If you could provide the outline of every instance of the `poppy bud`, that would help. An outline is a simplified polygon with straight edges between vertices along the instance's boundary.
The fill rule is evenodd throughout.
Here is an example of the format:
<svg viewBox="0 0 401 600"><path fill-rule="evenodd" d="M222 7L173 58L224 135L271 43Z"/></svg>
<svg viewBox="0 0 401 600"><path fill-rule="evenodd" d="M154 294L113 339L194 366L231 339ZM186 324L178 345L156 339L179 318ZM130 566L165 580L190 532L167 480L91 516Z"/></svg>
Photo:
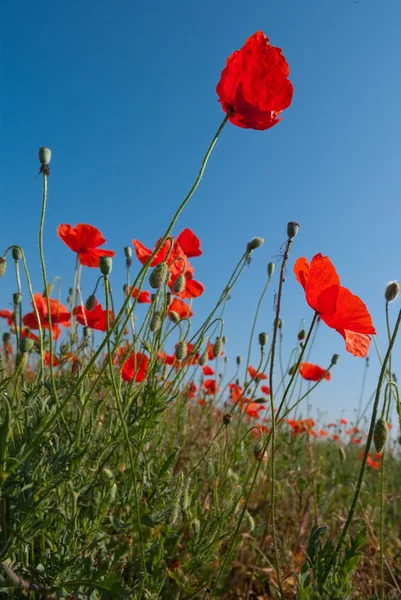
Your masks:
<svg viewBox="0 0 401 600"><path fill-rule="evenodd" d="M222 338L217 337L212 349L212 354L214 358L217 358L223 351L223 343Z"/></svg>
<svg viewBox="0 0 401 600"><path fill-rule="evenodd" d="M19 305L22 301L22 294L17 292L13 294L13 301L14 305Z"/></svg>
<svg viewBox="0 0 401 600"><path fill-rule="evenodd" d="M132 257L132 248L130 246L126 246L125 248L124 246L124 253L127 259L133 258Z"/></svg>
<svg viewBox="0 0 401 600"><path fill-rule="evenodd" d="M166 297L166 304L168 308L171 304L173 300L173 294L171 292L167 292Z"/></svg>
<svg viewBox="0 0 401 600"><path fill-rule="evenodd" d="M22 253L20 248L18 247L13 247L12 250L12 258L16 261L20 260L22 257Z"/></svg>
<svg viewBox="0 0 401 600"><path fill-rule="evenodd" d="M267 266L267 269L268 277L271 278L274 272L275 268L275 263L271 262L269 262Z"/></svg>
<svg viewBox="0 0 401 600"><path fill-rule="evenodd" d="M237 356L236 359L236 363L239 367L240 366L242 361L242 357L241 356Z"/></svg>
<svg viewBox="0 0 401 600"><path fill-rule="evenodd" d="M304 329L302 329L298 334L298 340L301 341L304 339L305 339L306 333Z"/></svg>
<svg viewBox="0 0 401 600"><path fill-rule="evenodd" d="M336 365L340 359L340 355L338 354L334 354L332 358L331 363L332 365Z"/></svg>
<svg viewBox="0 0 401 600"><path fill-rule="evenodd" d="M173 323L177 324L178 322L179 324L180 318L179 314L175 311L170 311L169 314L170 319Z"/></svg>
<svg viewBox="0 0 401 600"><path fill-rule="evenodd" d="M264 332L263 332L259 334L259 343L262 348L267 344L268 338L268 334Z"/></svg>
<svg viewBox="0 0 401 600"><path fill-rule="evenodd" d="M3 277L6 271L7 266L7 262L5 257L3 256L4 257L0 257L0 278Z"/></svg>
<svg viewBox="0 0 401 600"><path fill-rule="evenodd" d="M42 165L47 165L50 163L51 157L51 151L49 148L45 147L40 147L39 150L38 154L39 156L39 160Z"/></svg>
<svg viewBox="0 0 401 600"><path fill-rule="evenodd" d="M294 374L296 370L297 366L297 364L294 364L289 368L288 373L290 376Z"/></svg>
<svg viewBox="0 0 401 600"><path fill-rule="evenodd" d="M174 292L177 294L181 293L184 289L186 284L186 279L184 274L180 274L176 279L174 282L173 287Z"/></svg>
<svg viewBox="0 0 401 600"><path fill-rule="evenodd" d="M91 329L89 327L85 326L83 328L83 336L84 338L88 338L89 337L91 333Z"/></svg>
<svg viewBox="0 0 401 600"><path fill-rule="evenodd" d="M129 285L125 284L123 286L123 292L126 297L128 293L128 286Z"/></svg>
<svg viewBox="0 0 401 600"><path fill-rule="evenodd" d="M30 338L26 337L21 339L19 347L21 353L26 353L30 351L33 348L34 344L34 340L33 340Z"/></svg>
<svg viewBox="0 0 401 600"><path fill-rule="evenodd" d="M16 366L19 372L19 373L23 373L25 371L28 361L28 353L26 352L19 352L18 354L17 352L16 362Z"/></svg>
<svg viewBox="0 0 401 600"><path fill-rule="evenodd" d="M227 427L230 423L232 419L232 414L230 413L226 413L223 417L223 424Z"/></svg>
<svg viewBox="0 0 401 600"><path fill-rule="evenodd" d="M287 235L289 240L291 240L297 235L299 228L299 224L298 224L295 222L289 222L287 226Z"/></svg>
<svg viewBox="0 0 401 600"><path fill-rule="evenodd" d="M246 250L249 253L261 246L264 242L264 239L260 237L255 237L248 242Z"/></svg>
<svg viewBox="0 0 401 600"><path fill-rule="evenodd" d="M2 337L3 343L4 344L8 344L10 342L11 338L11 334L9 332L5 332Z"/></svg>
<svg viewBox="0 0 401 600"><path fill-rule="evenodd" d="M379 454L382 452L387 442L388 436L388 429L386 421L383 417L378 419L375 425L373 437L376 450Z"/></svg>
<svg viewBox="0 0 401 600"><path fill-rule="evenodd" d="M162 324L162 320L160 314L157 312L155 312L152 317L149 327L150 327L150 331L153 332L157 331L161 328Z"/></svg>
<svg viewBox="0 0 401 600"><path fill-rule="evenodd" d="M385 298L387 302L391 302L395 300L398 296L400 291L400 284L396 281L391 281L387 286L385 292Z"/></svg>
<svg viewBox="0 0 401 600"><path fill-rule="evenodd" d="M206 349L200 356L198 361L200 366L203 366L207 364L208 360L208 352Z"/></svg>
<svg viewBox="0 0 401 600"><path fill-rule="evenodd" d="M275 327L276 325L278 329L282 329L283 325L283 321L280 319L275 319L274 321Z"/></svg>
<svg viewBox="0 0 401 600"><path fill-rule="evenodd" d="M100 259L100 268L101 272L104 276L108 276L111 273L112 269L112 258L109 256L101 256Z"/></svg>
<svg viewBox="0 0 401 600"><path fill-rule="evenodd" d="M159 288L163 285L167 283L169 276L169 270L166 263L160 263L155 267L150 275L149 280L150 286L155 289Z"/></svg>
<svg viewBox="0 0 401 600"><path fill-rule="evenodd" d="M85 305L87 311L89 311L93 310L96 304L96 299L95 295L91 294L88 298Z"/></svg>
<svg viewBox="0 0 401 600"><path fill-rule="evenodd" d="M188 350L188 345L186 341L180 341L177 345L175 353L177 360L182 360L187 356Z"/></svg>

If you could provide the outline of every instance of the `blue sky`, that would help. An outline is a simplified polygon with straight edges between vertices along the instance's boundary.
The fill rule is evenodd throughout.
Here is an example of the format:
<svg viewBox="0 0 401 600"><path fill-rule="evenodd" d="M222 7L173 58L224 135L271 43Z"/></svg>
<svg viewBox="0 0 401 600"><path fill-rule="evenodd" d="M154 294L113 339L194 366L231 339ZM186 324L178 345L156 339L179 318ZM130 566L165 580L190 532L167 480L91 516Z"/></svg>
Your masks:
<svg viewBox="0 0 401 600"><path fill-rule="evenodd" d="M227 126L215 149L200 188L181 217L175 232L190 226L202 240L203 256L193 260L196 278L205 284L206 294L194 304L195 321L207 315L251 236L259 235L266 239L233 293L226 312L227 351L233 364L236 354L245 355L254 311L266 278L266 264L279 253L288 220L300 222L285 283L283 313L286 351L290 351L301 319L313 316L291 271L297 256L311 257L319 251L332 258L344 285L366 302L377 328L379 345L385 350L383 290L387 281L401 278L400 250L401 198L401 119L400 40L401 4L398 0L306 0L265 0L218 2L214 0L136 3L129 0L50 3L43 7L27 0L3 6L1 25L1 203L0 238L4 248L13 243L24 246L36 291L42 291L37 242L42 182L31 183L38 169L37 148L45 144L53 150L45 238L48 276L62 275L64 286L63 300L72 281L74 256L55 235L58 223L88 222L100 228L107 240L106 248L117 250L112 283L115 289L122 287L124 266L123 247L136 237L149 246L159 237L192 184L208 144L224 116L214 91L228 55L258 29L264 30L273 45L281 47L290 67L294 91L293 103L277 126L263 133ZM335 418L344 410L349 417L357 403L365 362L346 354L342 337L322 326L310 359L325 367L335 351L342 355L330 383L324 382L313 398L314 405ZM263 306L257 330L271 331L277 276ZM1 282L1 307L6 309L15 286L11 270ZM373 391L379 373L373 344L367 389ZM97 273L86 268L82 284L84 295L89 294ZM394 355L395 371L401 355L399 348Z"/></svg>

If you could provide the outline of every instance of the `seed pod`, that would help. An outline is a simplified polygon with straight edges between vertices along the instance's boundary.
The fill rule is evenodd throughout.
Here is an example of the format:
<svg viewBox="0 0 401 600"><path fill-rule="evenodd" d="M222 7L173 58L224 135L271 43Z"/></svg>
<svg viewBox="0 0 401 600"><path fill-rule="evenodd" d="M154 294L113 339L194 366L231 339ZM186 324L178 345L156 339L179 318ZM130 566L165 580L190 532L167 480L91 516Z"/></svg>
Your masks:
<svg viewBox="0 0 401 600"><path fill-rule="evenodd" d="M376 450L379 454L382 452L387 442L388 436L388 429L386 421L383 417L378 419L375 425L373 437Z"/></svg>
<svg viewBox="0 0 401 600"><path fill-rule="evenodd" d="M94 294L93 294L88 297L88 298L85 305L87 311L89 311L93 310L96 305L96 298Z"/></svg>
<svg viewBox="0 0 401 600"><path fill-rule="evenodd" d="M18 247L13 247L12 250L12 258L16 261L22 259L22 252L20 248Z"/></svg>
<svg viewBox="0 0 401 600"><path fill-rule="evenodd" d="M214 358L216 358L223 353L223 342L221 338L219 337L217 337L212 349L212 354Z"/></svg>
<svg viewBox="0 0 401 600"><path fill-rule="evenodd" d="M306 335L306 333L304 329L303 329L298 333L298 337L297 335L299 341L301 341L305 339Z"/></svg>
<svg viewBox="0 0 401 600"><path fill-rule="evenodd" d="M149 280L150 286L155 289L159 288L163 285L167 283L169 276L169 270L166 263L160 263L155 267L150 275Z"/></svg>
<svg viewBox="0 0 401 600"><path fill-rule="evenodd" d="M299 224L298 224L295 222L289 222L287 226L287 235L289 240L291 240L297 235L299 228Z"/></svg>
<svg viewBox="0 0 401 600"><path fill-rule="evenodd" d="M186 283L186 279L184 274L180 274L176 279L174 282L173 287L174 292L177 294L181 293L185 288Z"/></svg>
<svg viewBox="0 0 401 600"><path fill-rule="evenodd" d="M259 343L262 348L267 344L268 338L268 334L264 332L263 332L259 334Z"/></svg>
<svg viewBox="0 0 401 600"><path fill-rule="evenodd" d="M13 301L14 305L19 305L22 301L22 294L17 292L13 294Z"/></svg>
<svg viewBox="0 0 401 600"><path fill-rule="evenodd" d="M263 451L263 443L259 442L254 446L253 451L255 459L259 461L260 462L265 462L267 458L267 453Z"/></svg>
<svg viewBox="0 0 401 600"><path fill-rule="evenodd" d="M269 262L267 266L268 277L271 278L274 272L275 268L275 263L271 262Z"/></svg>
<svg viewBox="0 0 401 600"><path fill-rule="evenodd" d="M206 349L200 356L198 361L200 366L203 366L207 364L208 360L208 352Z"/></svg>
<svg viewBox="0 0 401 600"><path fill-rule="evenodd" d="M336 365L339 361L340 359L340 355L338 354L334 354L332 357L331 363L332 365Z"/></svg>
<svg viewBox="0 0 401 600"><path fill-rule="evenodd" d="M51 154L52 154L50 149L46 147L40 147L38 152L39 160L42 165L48 165L50 162L51 158Z"/></svg>
<svg viewBox="0 0 401 600"><path fill-rule="evenodd" d="M24 337L26 338L22 338L20 342L19 347L21 353L27 353L33 348L34 344L34 340L28 337Z"/></svg>
<svg viewBox="0 0 401 600"><path fill-rule="evenodd" d="M130 246L126 246L125 248L124 246L124 253L126 257L126 258L130 259L132 256L132 248Z"/></svg>
<svg viewBox="0 0 401 600"><path fill-rule="evenodd" d="M391 302L395 300L398 296L400 292L400 284L396 281L391 281L387 286L385 292L385 298L387 302Z"/></svg>
<svg viewBox="0 0 401 600"><path fill-rule="evenodd" d="M264 244L264 239L260 237L255 237L248 242L246 250L248 253L251 252L259 247Z"/></svg>
<svg viewBox="0 0 401 600"><path fill-rule="evenodd" d="M150 331L154 332L159 330L161 328L162 324L162 319L159 312L155 312L152 317L150 323L149 328L150 326Z"/></svg>
<svg viewBox="0 0 401 600"><path fill-rule="evenodd" d="M6 271L7 266L7 262L5 257L3 256L4 257L0 257L0 278L3 277Z"/></svg>
<svg viewBox="0 0 401 600"><path fill-rule="evenodd" d="M236 358L236 362L237 366L240 366L242 361L242 357L241 356L237 356Z"/></svg>
<svg viewBox="0 0 401 600"><path fill-rule="evenodd" d="M181 361L182 360L187 356L188 350L188 345L186 341L180 341L177 345L175 353L176 358Z"/></svg>
<svg viewBox="0 0 401 600"><path fill-rule="evenodd" d="M100 259L100 269L101 273L105 276L107 276L111 273L112 269L112 258L109 256L101 256Z"/></svg>
<svg viewBox="0 0 401 600"><path fill-rule="evenodd" d="M227 427L230 423L232 419L232 414L230 413L226 413L223 417L223 424Z"/></svg>

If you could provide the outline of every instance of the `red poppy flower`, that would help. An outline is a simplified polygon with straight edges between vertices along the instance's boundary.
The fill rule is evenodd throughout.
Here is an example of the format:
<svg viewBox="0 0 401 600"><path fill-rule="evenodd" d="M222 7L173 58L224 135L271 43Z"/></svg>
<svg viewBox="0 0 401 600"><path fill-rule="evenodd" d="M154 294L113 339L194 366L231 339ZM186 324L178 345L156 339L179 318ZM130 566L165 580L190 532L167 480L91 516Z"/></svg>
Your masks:
<svg viewBox="0 0 401 600"><path fill-rule="evenodd" d="M92 225L82 223L73 227L68 224L60 224L57 230L58 235L69 248L78 254L81 265L91 267L99 267L101 256L108 256L113 257L116 252L97 248L106 242L100 231Z"/></svg>
<svg viewBox="0 0 401 600"><path fill-rule="evenodd" d="M317 365L310 363L304 362L299 365L299 372L304 379L317 382L324 378L324 379L328 380L332 379L330 373L325 370Z"/></svg>
<svg viewBox="0 0 401 600"><path fill-rule="evenodd" d="M50 353L49 351L45 351L44 356L44 361L46 366L50 366ZM56 366L60 365L60 361L58 360L56 356L53 356L53 366Z"/></svg>
<svg viewBox="0 0 401 600"><path fill-rule="evenodd" d="M168 309L168 315L172 312L177 313L180 319L188 318L194 315L189 305L182 300L178 298L174 298L171 303Z"/></svg>
<svg viewBox="0 0 401 600"><path fill-rule="evenodd" d="M57 340L62 330L57 326L59 324L65 327L70 326L70 314L66 308L56 300L52 299L49 299L50 305L50 314L52 325L52 338ZM39 314L40 324L42 328L49 329L47 302L46 298L39 293L34 294L34 298L37 308ZM24 325L25 325L31 329L39 329L39 325L35 311L34 311L25 315L22 320Z"/></svg>
<svg viewBox="0 0 401 600"><path fill-rule="evenodd" d="M242 387L236 384L232 383L231 382L228 386L230 389L230 400L235 403L236 402L240 399L243 390Z"/></svg>
<svg viewBox="0 0 401 600"><path fill-rule="evenodd" d="M261 392L267 395L270 395L270 388L268 386L264 385L262 385L260 389L261 389Z"/></svg>
<svg viewBox="0 0 401 600"><path fill-rule="evenodd" d="M264 406L258 403L253 402L249 402L247 403L242 405L242 410L246 412L249 417L258 418L259 418L259 412L260 410L264 410Z"/></svg>
<svg viewBox="0 0 401 600"><path fill-rule="evenodd" d="M342 418L340 418L340 424L345 425L349 422L345 419L343 418Z"/></svg>
<svg viewBox="0 0 401 600"><path fill-rule="evenodd" d="M125 381L131 381L133 378L135 382L142 382L145 376L149 361L149 358L144 354L138 352L129 356L124 362L121 375Z"/></svg>
<svg viewBox="0 0 401 600"><path fill-rule="evenodd" d="M293 86L288 79L289 67L280 49L271 45L264 32L258 31L249 38L240 50L233 52L227 61L216 89L221 104L225 113L230 114L229 121L238 127L265 130L270 128L280 121L279 116L283 110L290 106L293 94Z"/></svg>
<svg viewBox="0 0 401 600"><path fill-rule="evenodd" d="M137 301L139 303L151 303L150 291L139 291L138 288L134 288L132 295Z"/></svg>
<svg viewBox="0 0 401 600"><path fill-rule="evenodd" d="M193 382L189 382L186 391L186 396L191 399L195 398L198 388Z"/></svg>
<svg viewBox="0 0 401 600"><path fill-rule="evenodd" d="M215 395L220 389L217 384L216 380L212 379L208 379L204 381L203 386L206 391L207 396L208 395Z"/></svg>
<svg viewBox="0 0 401 600"><path fill-rule="evenodd" d="M158 355L158 359L165 364L172 366L176 361L176 359L174 355L169 355L162 351L159 351Z"/></svg>
<svg viewBox="0 0 401 600"><path fill-rule="evenodd" d="M204 365L202 369L204 375L209 376L211 376L215 374L215 373L212 368L208 365Z"/></svg>
<svg viewBox="0 0 401 600"><path fill-rule="evenodd" d="M365 305L360 298L352 294L348 289L341 286L339 277L329 259L321 254L316 254L309 265L306 258L298 258L293 269L298 281L303 287L306 293L306 299L308 303L328 326L334 329L344 337L347 351L358 357L365 357L368 353L370 342L370 334L376 334L371 317Z"/></svg>
<svg viewBox="0 0 401 600"><path fill-rule="evenodd" d="M265 380L267 379L267 375L261 372L257 372L255 368L253 366L249 366L248 371L249 374L252 380L253 379Z"/></svg>
<svg viewBox="0 0 401 600"><path fill-rule="evenodd" d="M26 337L32 339L37 342L39 341L39 337L34 334L31 332L29 327L23 327L21 333L21 337L24 338Z"/></svg>
<svg viewBox="0 0 401 600"><path fill-rule="evenodd" d="M214 344L210 343L209 344L207 349L208 353L208 359L211 360L215 359L216 358L213 353L213 350ZM224 351L223 349L219 355L220 356L224 355Z"/></svg>
<svg viewBox="0 0 401 600"><path fill-rule="evenodd" d="M7 309L2 309L4 310L0 310L0 318L8 319L7 320L8 325L11 325L13 322L13 312Z"/></svg>
<svg viewBox="0 0 401 600"><path fill-rule="evenodd" d="M102 304L97 303L94 308L90 311L87 310L86 307L78 306L73 309L73 314L76 316L77 320L81 325L90 327L90 328L101 331L106 331L107 327L106 310L102 308ZM112 323L113 319L113 315L112 311L109 311L109 322Z"/></svg>

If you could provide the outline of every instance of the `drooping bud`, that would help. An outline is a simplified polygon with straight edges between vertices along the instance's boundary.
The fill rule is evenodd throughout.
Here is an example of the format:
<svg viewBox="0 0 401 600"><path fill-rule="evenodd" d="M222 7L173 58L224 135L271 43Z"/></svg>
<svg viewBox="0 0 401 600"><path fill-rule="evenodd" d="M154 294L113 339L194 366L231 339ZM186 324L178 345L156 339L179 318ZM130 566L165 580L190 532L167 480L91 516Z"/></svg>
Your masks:
<svg viewBox="0 0 401 600"><path fill-rule="evenodd" d="M46 147L40 147L38 152L39 160L42 165L48 165L50 162L51 158L51 154L52 154L50 149Z"/></svg>
<svg viewBox="0 0 401 600"><path fill-rule="evenodd" d="M249 253L261 246L264 242L264 239L260 237L255 237L248 242L246 250Z"/></svg>
<svg viewBox="0 0 401 600"><path fill-rule="evenodd" d="M218 337L215 342L212 349L212 354L214 358L218 358L217 357L222 354L223 350L223 343L222 338Z"/></svg>
<svg viewBox="0 0 401 600"><path fill-rule="evenodd" d="M167 292L166 297L166 304L168 308L171 304L173 300L173 294L171 292Z"/></svg>
<svg viewBox="0 0 401 600"><path fill-rule="evenodd" d="M230 413L225 413L223 417L223 424L227 427L230 423L232 419L232 414Z"/></svg>
<svg viewBox="0 0 401 600"><path fill-rule="evenodd" d="M96 298L94 294L91 294L88 298L85 305L87 311L91 311L95 308L96 304Z"/></svg>
<svg viewBox="0 0 401 600"><path fill-rule="evenodd" d="M177 324L178 322L179 324L180 318L179 314L175 311L170 311L169 314L170 319L173 323Z"/></svg>
<svg viewBox="0 0 401 600"><path fill-rule="evenodd" d="M16 261L22 259L22 252L20 248L18 247L13 247L12 250L12 258Z"/></svg>
<svg viewBox="0 0 401 600"><path fill-rule="evenodd" d="M5 257L3 256L4 257L0 257L0 278L3 277L6 271L7 266L7 262Z"/></svg>
<svg viewBox="0 0 401 600"><path fill-rule="evenodd" d="M340 359L340 355L338 354L334 354L332 357L331 363L332 365L336 365L339 361Z"/></svg>
<svg viewBox="0 0 401 600"><path fill-rule="evenodd" d="M298 333L298 337L297 335L299 341L301 341L305 339L306 335L306 333L304 329L303 329Z"/></svg>
<svg viewBox="0 0 401 600"><path fill-rule="evenodd" d="M100 269L101 273L105 276L107 276L111 273L112 269L112 258L109 256L101 256L100 259Z"/></svg>
<svg viewBox="0 0 401 600"><path fill-rule="evenodd" d="M297 364L294 364L289 368L288 373L290 376L292 375L296 372Z"/></svg>
<svg viewBox="0 0 401 600"><path fill-rule="evenodd" d="M391 281L387 286L385 292L385 298L387 302L391 302L395 300L398 296L400 292L400 284L396 281Z"/></svg>
<svg viewBox="0 0 401 600"><path fill-rule="evenodd" d="M151 332L153 332L157 331L161 328L162 324L162 319L159 312L155 312L152 317L150 323L149 327Z"/></svg>
<svg viewBox="0 0 401 600"><path fill-rule="evenodd" d="M382 452L387 442L388 436L388 428L386 420L382 417L378 419L375 425L373 437L376 450L379 454Z"/></svg>
<svg viewBox="0 0 401 600"><path fill-rule="evenodd" d="M177 294L181 293L184 289L186 284L186 279L184 274L180 274L176 279L174 282L173 287L174 292Z"/></svg>
<svg viewBox="0 0 401 600"><path fill-rule="evenodd" d="M34 340L28 337L23 337L20 342L19 347L21 353L26 353L30 351L33 348L34 344Z"/></svg>
<svg viewBox="0 0 401 600"><path fill-rule="evenodd" d="M200 366L204 366L207 364L208 360L208 352L206 349L200 356L198 361Z"/></svg>
<svg viewBox="0 0 401 600"><path fill-rule="evenodd" d="M237 366L240 366L242 361L242 357L241 356L237 356L236 358L236 362Z"/></svg>
<svg viewBox="0 0 401 600"><path fill-rule="evenodd" d="M287 226L287 235L289 240L291 240L297 235L299 228L299 224L295 222L289 222Z"/></svg>
<svg viewBox="0 0 401 600"><path fill-rule="evenodd" d="M130 246L126 246L125 248L124 246L124 253L127 259L133 258L132 257L132 248Z"/></svg>
<svg viewBox="0 0 401 600"><path fill-rule="evenodd" d="M22 301L22 294L17 292L13 294L13 301L14 305L19 305Z"/></svg>
<svg viewBox="0 0 401 600"><path fill-rule="evenodd" d="M267 344L268 338L268 334L264 332L261 332L259 335L259 343L262 348Z"/></svg>
<svg viewBox="0 0 401 600"><path fill-rule="evenodd" d="M157 289L167 283L169 276L169 271L168 267L165 262L160 264L156 265L149 277L149 283L152 288Z"/></svg>
<svg viewBox="0 0 401 600"><path fill-rule="evenodd" d="M181 361L182 360L187 356L188 350L188 345L186 341L180 341L177 345L175 353L176 358Z"/></svg>
<svg viewBox="0 0 401 600"><path fill-rule="evenodd" d="M275 263L271 262L269 262L267 266L267 269L268 277L271 278L274 272L275 268Z"/></svg>

